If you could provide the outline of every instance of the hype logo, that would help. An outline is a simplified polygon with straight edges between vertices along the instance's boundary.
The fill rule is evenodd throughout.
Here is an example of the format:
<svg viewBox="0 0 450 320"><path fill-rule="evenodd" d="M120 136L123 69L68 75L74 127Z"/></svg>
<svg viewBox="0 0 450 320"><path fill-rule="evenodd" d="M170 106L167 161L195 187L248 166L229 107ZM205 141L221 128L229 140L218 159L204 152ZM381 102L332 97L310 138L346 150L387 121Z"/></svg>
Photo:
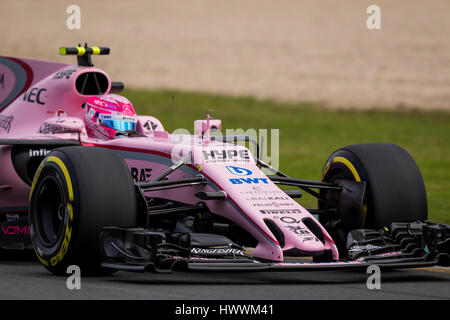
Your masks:
<svg viewBox="0 0 450 320"><path fill-rule="evenodd" d="M243 176L247 176L252 174L253 173L252 171L247 169L234 166L226 166L227 170L234 175Z"/></svg>

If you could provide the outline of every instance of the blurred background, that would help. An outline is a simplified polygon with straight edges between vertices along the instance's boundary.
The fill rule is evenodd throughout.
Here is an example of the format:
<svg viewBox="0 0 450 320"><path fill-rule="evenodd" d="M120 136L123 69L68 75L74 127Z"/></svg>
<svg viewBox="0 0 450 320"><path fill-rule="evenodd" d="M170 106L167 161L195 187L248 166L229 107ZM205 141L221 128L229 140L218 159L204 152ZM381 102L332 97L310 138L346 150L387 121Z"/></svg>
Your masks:
<svg viewBox="0 0 450 320"><path fill-rule="evenodd" d="M251 128L280 129L280 168L289 175L307 179L320 179L322 165L333 151L346 145L367 142L389 142L401 145L412 154L423 174L428 194L430 219L450 224L450 0L227 0L106 1L64 0L0 0L1 55L76 64L75 58L57 55L59 46L74 46L85 41L91 45L111 47L111 56L94 57L94 64L109 73L113 81L124 81L127 89L124 93L133 103L138 113L157 116L168 131L178 128L187 128L193 132L193 120L204 118L208 109L215 109L214 116L223 120L223 128ZM81 8L81 30L70 30L65 26L69 15L65 10L73 3ZM381 30L367 30L367 7L374 4L381 8ZM300 200L307 207L313 207L315 200L306 196Z"/></svg>
<svg viewBox="0 0 450 320"><path fill-rule="evenodd" d="M58 56L56 51L59 46L75 45L81 41L111 47L111 57L96 59L96 65L107 70L112 76L135 88L174 88L183 90L251 96L286 101L302 101L319 102L329 107L348 108L401 108L450 109L450 0L278 0L196 0L184 1L176 0L128 1L104 0L89 1L81 0L0 0L1 55L6 55L65 62L69 62L67 58ZM81 30L66 29L66 7L76 3L81 9ZM375 4L381 8L381 30L368 30L366 26L367 6Z"/></svg>

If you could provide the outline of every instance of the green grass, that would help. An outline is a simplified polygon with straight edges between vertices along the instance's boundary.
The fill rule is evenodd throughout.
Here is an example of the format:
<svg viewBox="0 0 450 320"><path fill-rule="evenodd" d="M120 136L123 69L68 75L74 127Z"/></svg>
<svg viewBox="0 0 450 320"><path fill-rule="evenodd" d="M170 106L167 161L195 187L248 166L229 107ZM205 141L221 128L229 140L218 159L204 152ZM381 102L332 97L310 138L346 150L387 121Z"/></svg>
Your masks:
<svg viewBox="0 0 450 320"><path fill-rule="evenodd" d="M280 129L280 169L291 176L306 179L319 179L323 164L330 154L338 148L351 144L370 142L391 142L402 146L408 150L416 161L423 175L427 190L430 220L443 223L450 223L450 112L404 111L400 112L382 111L330 111L317 104L303 103L292 104L269 101L262 101L247 97L235 97L207 94L182 92L169 90L148 91L140 90L127 90L123 93L132 101L138 113L158 117L169 132L176 128L186 128L193 132L193 120L204 119L207 109L213 109L212 116L222 120L222 128L241 128L245 130L251 128ZM301 202L306 207L315 207L315 199L305 195ZM172 96L175 97L175 116L172 105Z"/></svg>

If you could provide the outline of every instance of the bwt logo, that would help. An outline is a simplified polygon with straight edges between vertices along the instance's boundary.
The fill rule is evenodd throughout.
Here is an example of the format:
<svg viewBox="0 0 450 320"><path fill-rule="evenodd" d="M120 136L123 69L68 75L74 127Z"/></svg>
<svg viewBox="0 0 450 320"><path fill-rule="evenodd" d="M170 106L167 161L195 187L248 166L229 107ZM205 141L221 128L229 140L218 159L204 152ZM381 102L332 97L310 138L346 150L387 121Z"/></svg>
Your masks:
<svg viewBox="0 0 450 320"><path fill-rule="evenodd" d="M251 175L253 173L251 170L243 168L232 166L226 166L227 170L234 175L243 176Z"/></svg>
<svg viewBox="0 0 450 320"><path fill-rule="evenodd" d="M17 226L8 226L6 227L2 225L1 228L4 234L7 235L18 235L22 234L29 235L29 226L25 226L21 227Z"/></svg>
<svg viewBox="0 0 450 320"><path fill-rule="evenodd" d="M229 181L233 184L259 184L260 182L264 184L268 184L267 178L239 178L237 179L229 179Z"/></svg>

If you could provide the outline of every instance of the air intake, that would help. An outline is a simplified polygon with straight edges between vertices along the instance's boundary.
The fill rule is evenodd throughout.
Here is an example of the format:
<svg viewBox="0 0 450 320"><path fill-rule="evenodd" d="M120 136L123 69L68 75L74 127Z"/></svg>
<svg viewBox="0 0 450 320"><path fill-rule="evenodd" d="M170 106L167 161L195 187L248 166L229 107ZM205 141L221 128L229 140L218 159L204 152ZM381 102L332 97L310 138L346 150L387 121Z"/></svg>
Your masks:
<svg viewBox="0 0 450 320"><path fill-rule="evenodd" d="M323 243L325 243L325 238L323 233L321 229L314 220L308 217L307 218L303 218L302 221L311 232Z"/></svg>
<svg viewBox="0 0 450 320"><path fill-rule="evenodd" d="M274 221L271 220L266 218L264 221L266 225L275 237L282 249L285 245L285 237L283 232Z"/></svg>
<svg viewBox="0 0 450 320"><path fill-rule="evenodd" d="M76 80L75 84L77 92L82 95L88 96L93 95L101 95L107 92L109 85L109 81L107 77L103 73L97 72L86 72L81 74L80 74Z"/></svg>

